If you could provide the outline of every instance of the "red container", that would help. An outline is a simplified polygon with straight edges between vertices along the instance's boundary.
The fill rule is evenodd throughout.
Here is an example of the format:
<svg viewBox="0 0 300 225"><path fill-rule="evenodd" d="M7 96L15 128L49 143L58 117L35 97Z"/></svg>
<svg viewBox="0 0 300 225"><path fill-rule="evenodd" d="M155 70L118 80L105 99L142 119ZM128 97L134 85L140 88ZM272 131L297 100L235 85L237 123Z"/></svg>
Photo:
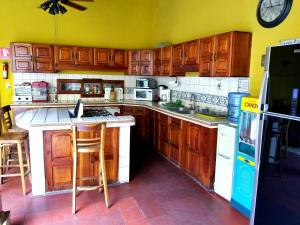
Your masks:
<svg viewBox="0 0 300 225"><path fill-rule="evenodd" d="M43 81L39 81L41 82L32 82L32 102L47 102L48 100L48 83Z"/></svg>

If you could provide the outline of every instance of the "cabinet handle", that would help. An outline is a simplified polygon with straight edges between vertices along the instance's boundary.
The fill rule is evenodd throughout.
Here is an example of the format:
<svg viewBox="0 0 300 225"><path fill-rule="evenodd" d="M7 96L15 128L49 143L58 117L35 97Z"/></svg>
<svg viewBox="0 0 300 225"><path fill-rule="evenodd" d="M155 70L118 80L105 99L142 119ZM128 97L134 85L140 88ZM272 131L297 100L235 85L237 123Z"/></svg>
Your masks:
<svg viewBox="0 0 300 225"><path fill-rule="evenodd" d="M214 53L211 53L210 56L210 61L214 61Z"/></svg>
<svg viewBox="0 0 300 225"><path fill-rule="evenodd" d="M218 60L217 59L217 51L214 55L214 61Z"/></svg>

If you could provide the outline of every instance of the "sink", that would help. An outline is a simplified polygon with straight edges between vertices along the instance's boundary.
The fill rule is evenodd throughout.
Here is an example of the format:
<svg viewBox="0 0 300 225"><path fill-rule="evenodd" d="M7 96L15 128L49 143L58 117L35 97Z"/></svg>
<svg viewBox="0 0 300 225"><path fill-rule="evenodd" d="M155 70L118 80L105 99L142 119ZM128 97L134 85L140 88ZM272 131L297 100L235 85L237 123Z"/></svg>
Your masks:
<svg viewBox="0 0 300 225"><path fill-rule="evenodd" d="M195 112L195 111L188 108L182 107L176 107L178 108L168 109L171 111L176 112L182 114L194 114Z"/></svg>

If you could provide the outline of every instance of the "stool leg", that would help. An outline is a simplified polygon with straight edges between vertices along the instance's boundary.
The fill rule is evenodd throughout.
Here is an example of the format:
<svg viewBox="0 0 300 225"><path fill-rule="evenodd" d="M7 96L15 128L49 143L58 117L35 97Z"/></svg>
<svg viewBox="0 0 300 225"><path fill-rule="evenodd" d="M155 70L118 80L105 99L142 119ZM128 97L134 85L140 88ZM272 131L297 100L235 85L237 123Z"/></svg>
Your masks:
<svg viewBox="0 0 300 225"><path fill-rule="evenodd" d="M28 138L25 142L24 140L25 149L25 153L26 159L27 169L26 173L29 173L29 177L31 182L31 167L30 162L29 151L29 147Z"/></svg>
<svg viewBox="0 0 300 225"><path fill-rule="evenodd" d="M101 192L102 194L103 190L103 185L102 178L103 180L102 175L101 160L99 155L99 166L98 170L99 170L98 174L99 178L98 177L99 181L99 192Z"/></svg>
<svg viewBox="0 0 300 225"><path fill-rule="evenodd" d="M22 146L21 142L18 142L17 144L18 156L20 168L21 178L22 185L23 195L26 195L26 188L25 181L24 166L23 161L22 150Z"/></svg>
<svg viewBox="0 0 300 225"><path fill-rule="evenodd" d="M0 184L3 184L3 179L2 175L3 167L2 169L3 163L2 156L5 146L1 146L0 149Z"/></svg>
<svg viewBox="0 0 300 225"><path fill-rule="evenodd" d="M77 189L76 185L76 181L77 177L76 178L77 170L77 150L75 150L73 156L73 179L72 196L72 214L75 214L76 212L76 189Z"/></svg>
<svg viewBox="0 0 300 225"><path fill-rule="evenodd" d="M104 157L104 153L102 152L101 156L101 160L100 162L101 166L101 170L103 185L105 201L106 207L108 208L110 207L110 203L108 193L107 179L106 174L105 161Z"/></svg>

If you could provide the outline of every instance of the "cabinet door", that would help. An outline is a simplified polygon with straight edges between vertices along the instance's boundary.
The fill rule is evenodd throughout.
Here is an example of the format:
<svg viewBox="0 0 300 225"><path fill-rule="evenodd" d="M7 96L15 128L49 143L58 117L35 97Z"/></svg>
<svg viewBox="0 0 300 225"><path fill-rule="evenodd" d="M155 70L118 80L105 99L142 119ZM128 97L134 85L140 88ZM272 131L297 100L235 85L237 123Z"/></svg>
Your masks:
<svg viewBox="0 0 300 225"><path fill-rule="evenodd" d="M140 57L140 61L145 62L147 62L152 63L153 61L153 50L141 50Z"/></svg>
<svg viewBox="0 0 300 225"><path fill-rule="evenodd" d="M130 50L129 53L129 62L132 63L139 63L140 61L140 50Z"/></svg>
<svg viewBox="0 0 300 225"><path fill-rule="evenodd" d="M162 48L162 74L165 75L172 75L172 47L170 46L168 47L166 47Z"/></svg>
<svg viewBox="0 0 300 225"><path fill-rule="evenodd" d="M58 68L59 69L64 66L67 65L74 65L75 63L75 51L73 47L71 46L60 46L56 45L54 47L55 63Z"/></svg>
<svg viewBox="0 0 300 225"><path fill-rule="evenodd" d="M231 57L232 33L224 33L226 34L217 35L215 38L215 50L214 61L215 59L214 66L214 70L212 75L215 76L229 76L231 71L230 72Z"/></svg>
<svg viewBox="0 0 300 225"><path fill-rule="evenodd" d="M173 58L172 60L173 66L178 66L183 65L184 61L183 63L183 44L176 44L178 45L173 45L172 48L172 58Z"/></svg>
<svg viewBox="0 0 300 225"><path fill-rule="evenodd" d="M161 75L162 71L162 58L161 60L162 54L162 49L160 48L156 49L154 51L154 75Z"/></svg>
<svg viewBox="0 0 300 225"><path fill-rule="evenodd" d="M165 61L171 61L172 59L172 46L170 46L162 48L162 60Z"/></svg>
<svg viewBox="0 0 300 225"><path fill-rule="evenodd" d="M45 165L46 187L46 191L51 191L69 189L72 187L73 160L72 134L70 130L61 130L59 131L45 131L44 136L44 149Z"/></svg>
<svg viewBox="0 0 300 225"><path fill-rule="evenodd" d="M187 65L198 65L199 63L199 40L195 40L191 41L184 43L184 64Z"/></svg>
<svg viewBox="0 0 300 225"><path fill-rule="evenodd" d="M33 56L34 72L54 72L54 61L53 46L51 45L45 45L37 44L33 44Z"/></svg>
<svg viewBox="0 0 300 225"><path fill-rule="evenodd" d="M179 163L180 158L181 140L182 142L181 135L181 119L171 118L170 135L170 142L171 148L170 155L170 159L176 162L177 163Z"/></svg>
<svg viewBox="0 0 300 225"><path fill-rule="evenodd" d="M139 75L141 74L140 59L140 50L131 50L128 52L129 56L129 62L128 73L131 75Z"/></svg>
<svg viewBox="0 0 300 225"><path fill-rule="evenodd" d="M199 67L200 75L203 76L210 76L212 75L213 65L214 38L215 37L210 37L206 38L200 39L200 63Z"/></svg>
<svg viewBox="0 0 300 225"><path fill-rule="evenodd" d="M31 44L23 43L13 43L11 44L12 58L11 56L12 64L12 71L15 72L33 72L32 52L32 46Z"/></svg>
<svg viewBox="0 0 300 225"><path fill-rule="evenodd" d="M187 162L188 172L199 179L200 179L200 166L201 160L200 162L201 150L201 126L190 124L189 129L189 140L188 157Z"/></svg>
<svg viewBox="0 0 300 225"><path fill-rule="evenodd" d="M93 48L83 47L75 47L75 63L76 65L89 66L93 66L94 61L93 58Z"/></svg>
<svg viewBox="0 0 300 225"><path fill-rule="evenodd" d="M200 141L201 151L200 175L200 179L202 184L211 189L214 183L215 170L215 166L216 150L217 129L214 129L203 127L201 129L201 137Z"/></svg>
<svg viewBox="0 0 300 225"><path fill-rule="evenodd" d="M128 65L127 57L127 53L128 54L126 50L117 49L113 49L112 52L112 54L111 65L117 68L122 68L126 69Z"/></svg>
<svg viewBox="0 0 300 225"><path fill-rule="evenodd" d="M153 75L153 63L143 62L141 62L141 75Z"/></svg>
<svg viewBox="0 0 300 225"><path fill-rule="evenodd" d="M101 67L106 68L109 66L110 60L110 55L111 49L105 48L94 48L94 65L97 66Z"/></svg>

